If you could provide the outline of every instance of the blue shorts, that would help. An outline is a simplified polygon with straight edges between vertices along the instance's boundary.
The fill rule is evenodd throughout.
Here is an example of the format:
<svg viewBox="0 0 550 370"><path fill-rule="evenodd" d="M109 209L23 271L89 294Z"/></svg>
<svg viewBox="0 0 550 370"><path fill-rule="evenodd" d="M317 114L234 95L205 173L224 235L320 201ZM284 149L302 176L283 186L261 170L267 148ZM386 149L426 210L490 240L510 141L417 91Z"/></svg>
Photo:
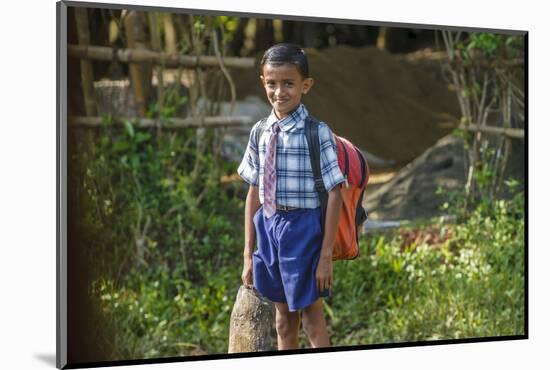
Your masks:
<svg viewBox="0 0 550 370"><path fill-rule="evenodd" d="M321 219L320 208L310 209L299 209L287 211L277 210L275 214L267 220L263 213L263 207L260 207L253 218L256 231L257 248L253 255L253 279L255 288L265 297L274 302L288 303L289 311L296 311L312 304L320 297L330 296L330 290L319 292L316 287L315 276L316 269L319 261L322 242Z"/></svg>

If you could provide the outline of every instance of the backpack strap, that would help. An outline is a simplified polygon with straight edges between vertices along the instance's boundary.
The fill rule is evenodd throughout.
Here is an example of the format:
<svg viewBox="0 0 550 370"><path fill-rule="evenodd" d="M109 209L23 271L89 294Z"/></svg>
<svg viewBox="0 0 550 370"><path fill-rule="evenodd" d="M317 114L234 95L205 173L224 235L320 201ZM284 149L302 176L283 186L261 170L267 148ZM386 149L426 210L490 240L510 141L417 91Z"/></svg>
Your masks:
<svg viewBox="0 0 550 370"><path fill-rule="evenodd" d="M320 155L319 123L319 121L310 115L307 116L305 127L305 136L307 141L313 175L315 183L315 189L319 195L321 206L321 229L324 234L326 214L328 203L328 193L325 187L321 172Z"/></svg>

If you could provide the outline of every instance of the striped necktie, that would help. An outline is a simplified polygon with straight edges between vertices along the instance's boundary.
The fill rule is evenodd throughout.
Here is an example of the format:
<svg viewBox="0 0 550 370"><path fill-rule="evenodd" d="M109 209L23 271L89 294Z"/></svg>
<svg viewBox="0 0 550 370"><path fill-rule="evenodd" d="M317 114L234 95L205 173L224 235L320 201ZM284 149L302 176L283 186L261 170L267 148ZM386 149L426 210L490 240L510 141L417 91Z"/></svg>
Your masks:
<svg viewBox="0 0 550 370"><path fill-rule="evenodd" d="M281 127L276 123L272 127L272 133L266 152L264 167L263 181L264 191L263 213L268 218L272 216L276 211L276 184L277 180L276 171L276 157L277 137Z"/></svg>

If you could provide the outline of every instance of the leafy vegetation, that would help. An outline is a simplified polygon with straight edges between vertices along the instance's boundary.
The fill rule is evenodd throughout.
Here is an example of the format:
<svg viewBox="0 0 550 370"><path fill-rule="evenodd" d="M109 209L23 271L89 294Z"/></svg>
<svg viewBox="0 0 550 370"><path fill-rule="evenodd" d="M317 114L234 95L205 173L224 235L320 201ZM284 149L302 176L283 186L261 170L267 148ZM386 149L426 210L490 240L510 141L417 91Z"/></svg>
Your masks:
<svg viewBox="0 0 550 370"><path fill-rule="evenodd" d="M205 155L197 156L197 141L208 137L208 133L199 136L193 129L168 132L138 128L130 119L116 126L111 118L107 117L98 132L85 131L71 132L79 138L72 138L69 185L71 202L75 211L70 216L78 236L78 248L93 277L89 289L92 304L100 310L96 335L110 351L113 359L141 358L221 351L226 347L228 322L233 298L240 281L238 270L241 262L243 238L240 232L244 197L236 194L240 188L220 185L220 176L236 172L235 164L223 164L207 146ZM160 114L167 117L172 114L168 103ZM178 98L173 101L179 105L183 101Z"/></svg>
<svg viewBox="0 0 550 370"><path fill-rule="evenodd" d="M422 227L413 231L422 236L414 241L405 239L406 229L394 236L373 236L365 238L361 246L362 256L357 260L335 264L335 295L329 300L332 336L335 344L345 345L427 340L470 338L524 334L524 212L523 193L519 193L511 200L500 200L492 204L482 203L460 224L436 224L436 228ZM443 238L432 244L429 235L434 232Z"/></svg>
<svg viewBox="0 0 550 370"><path fill-rule="evenodd" d="M95 278L90 287L90 294L102 314L98 332L115 359L144 358L226 352L227 348L229 320L234 298L240 283L244 192L219 185L219 181L204 176L200 182L192 181L193 153L189 146L193 136L173 135L154 137L151 132L135 128L129 121L124 130L118 130L107 122L102 131L79 156L86 208L80 221L84 237L91 239L87 254L95 269ZM357 260L336 262L334 294L325 303L333 345L346 345L522 334L524 329L523 193L512 199L480 203L475 210L455 224L437 224L431 227L413 226L393 234L365 236L361 242L361 255ZM410 233L421 235L437 234L437 240L418 237L411 241ZM460 194L453 194L454 204L461 204ZM212 158L204 158L206 166L214 166ZM224 170L212 167L212 171L222 174ZM225 170L229 173L236 169L229 167Z"/></svg>
<svg viewBox="0 0 550 370"><path fill-rule="evenodd" d="M482 197L496 199L500 196L508 160L511 155L511 140L508 136L483 133L483 129L489 127L499 130L525 127L524 102L525 98L523 89L524 79L523 60L523 38L518 36L502 35L493 33L477 32L468 33L449 31L441 31L448 59L443 65L444 74L456 92L462 116L460 122L467 128L476 129L468 132L463 129L455 130L465 140L468 157L468 166L464 207L469 208L479 202Z"/></svg>

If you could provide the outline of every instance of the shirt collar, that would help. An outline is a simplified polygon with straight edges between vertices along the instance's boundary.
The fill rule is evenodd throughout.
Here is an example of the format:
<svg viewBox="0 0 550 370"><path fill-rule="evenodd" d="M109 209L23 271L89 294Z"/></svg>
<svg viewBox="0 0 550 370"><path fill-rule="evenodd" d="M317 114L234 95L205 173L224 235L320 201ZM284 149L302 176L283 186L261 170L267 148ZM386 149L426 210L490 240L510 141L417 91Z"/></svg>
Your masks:
<svg viewBox="0 0 550 370"><path fill-rule="evenodd" d="M295 110L291 112L284 118L280 120L277 117L273 109L268 117L267 121L267 125L270 129L274 123L278 123L281 128L281 131L288 131L294 127L299 128L303 126L305 119L309 114L304 104L302 102Z"/></svg>

